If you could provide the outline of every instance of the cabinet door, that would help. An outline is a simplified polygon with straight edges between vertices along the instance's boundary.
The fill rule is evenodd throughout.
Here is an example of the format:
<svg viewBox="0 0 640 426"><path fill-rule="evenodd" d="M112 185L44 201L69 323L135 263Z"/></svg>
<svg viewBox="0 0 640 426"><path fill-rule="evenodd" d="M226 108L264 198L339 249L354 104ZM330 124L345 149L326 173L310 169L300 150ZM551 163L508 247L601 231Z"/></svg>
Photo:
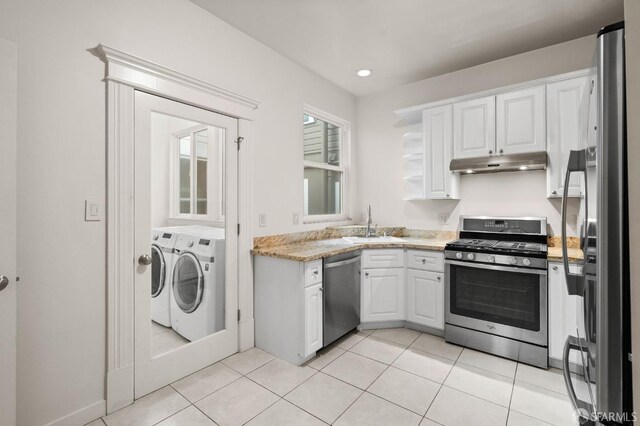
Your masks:
<svg viewBox="0 0 640 426"><path fill-rule="evenodd" d="M506 93L496 96L496 140L497 154L502 155L544 151L546 147L545 138L545 96L544 85Z"/></svg>
<svg viewBox="0 0 640 426"><path fill-rule="evenodd" d="M453 107L453 122L454 130L453 134L454 142L454 151L453 155L454 159L480 157L490 155L495 153L495 96L484 97L467 101L455 103Z"/></svg>
<svg viewBox="0 0 640 426"><path fill-rule="evenodd" d="M562 197L564 189L564 179L570 151L580 149L580 138L581 130L579 121L581 100L587 81L587 77L581 77L550 84L546 86L547 100L547 149L549 160L547 171L547 197ZM569 196L576 197L583 196L583 183L579 174L572 174L569 186Z"/></svg>
<svg viewBox="0 0 640 426"><path fill-rule="evenodd" d="M582 315L581 298L577 296L569 296L567 291L563 265L559 263L550 263L548 274L548 303L549 357L558 360L562 360L563 354L563 348L566 340L569 335L575 336L579 333L581 337L585 336L584 327L578 320ZM577 351L572 351L570 358L570 362L581 365Z"/></svg>
<svg viewBox="0 0 640 426"><path fill-rule="evenodd" d="M323 347L323 307L322 284L318 284L305 288L304 295L305 315L304 313L305 323L304 325L305 329L305 357L309 356Z"/></svg>
<svg viewBox="0 0 640 426"><path fill-rule="evenodd" d="M419 324L438 329L444 329L444 318L443 311L444 307L443 286L443 274L439 273L409 269L407 272L407 320Z"/></svg>
<svg viewBox="0 0 640 426"><path fill-rule="evenodd" d="M362 279L362 304L361 309L363 322L398 320L404 320L404 268L396 268L394 269L367 269L363 270Z"/></svg>
<svg viewBox="0 0 640 426"><path fill-rule="evenodd" d="M452 122L453 110L453 105L446 105L441 107L433 108L423 111L424 159L426 190L427 199L447 199L458 198L458 187L457 182L458 176L450 171L449 166L453 152Z"/></svg>

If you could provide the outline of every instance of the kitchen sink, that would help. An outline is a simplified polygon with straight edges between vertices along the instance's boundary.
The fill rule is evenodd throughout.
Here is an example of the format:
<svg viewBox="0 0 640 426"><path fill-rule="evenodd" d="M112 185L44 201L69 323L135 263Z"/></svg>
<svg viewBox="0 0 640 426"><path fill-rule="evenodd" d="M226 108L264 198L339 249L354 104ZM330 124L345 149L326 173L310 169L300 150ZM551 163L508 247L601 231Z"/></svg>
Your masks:
<svg viewBox="0 0 640 426"><path fill-rule="evenodd" d="M345 240L353 244L373 244L377 243L381 244L399 242L403 242L403 239L391 236L379 236L377 237L341 237Z"/></svg>

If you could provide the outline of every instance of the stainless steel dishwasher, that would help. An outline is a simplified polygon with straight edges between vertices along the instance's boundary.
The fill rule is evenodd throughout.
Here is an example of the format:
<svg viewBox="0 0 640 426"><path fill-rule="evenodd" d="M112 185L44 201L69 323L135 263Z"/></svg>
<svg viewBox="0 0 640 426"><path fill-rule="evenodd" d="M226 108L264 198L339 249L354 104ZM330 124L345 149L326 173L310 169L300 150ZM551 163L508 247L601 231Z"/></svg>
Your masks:
<svg viewBox="0 0 640 426"><path fill-rule="evenodd" d="M361 251L357 251L328 257L324 259L324 277L323 290L324 294L323 311L323 346L327 346L358 326L360 322L360 261Z"/></svg>

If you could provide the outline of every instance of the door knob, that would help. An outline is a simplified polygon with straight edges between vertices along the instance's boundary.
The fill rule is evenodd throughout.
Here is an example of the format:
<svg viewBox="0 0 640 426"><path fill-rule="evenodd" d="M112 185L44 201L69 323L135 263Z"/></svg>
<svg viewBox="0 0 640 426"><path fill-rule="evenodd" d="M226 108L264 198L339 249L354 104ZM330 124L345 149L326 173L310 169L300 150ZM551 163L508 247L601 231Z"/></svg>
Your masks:
<svg viewBox="0 0 640 426"><path fill-rule="evenodd" d="M150 255L146 254L144 254L139 257L138 262L141 265L149 265L152 263L152 259Z"/></svg>
<svg viewBox="0 0 640 426"><path fill-rule="evenodd" d="M4 290L7 287L9 283L9 279L5 276L4 275L0 275L0 291Z"/></svg>

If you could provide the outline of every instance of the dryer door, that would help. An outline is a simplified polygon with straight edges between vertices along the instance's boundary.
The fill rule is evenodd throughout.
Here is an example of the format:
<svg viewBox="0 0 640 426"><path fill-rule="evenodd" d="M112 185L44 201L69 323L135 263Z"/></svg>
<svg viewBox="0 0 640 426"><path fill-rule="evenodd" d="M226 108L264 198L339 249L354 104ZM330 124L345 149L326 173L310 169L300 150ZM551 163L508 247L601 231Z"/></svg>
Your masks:
<svg viewBox="0 0 640 426"><path fill-rule="evenodd" d="M204 283L204 279L199 260L191 253L186 252L179 256L174 267L173 280L173 293L175 301L182 311L186 313L190 313L196 310L201 302L202 298Z"/></svg>
<svg viewBox="0 0 640 426"><path fill-rule="evenodd" d="M162 251L159 246L152 244L151 248L152 258L152 279L151 294L152 298L157 297L162 291L165 285L166 279L166 264L164 255Z"/></svg>

